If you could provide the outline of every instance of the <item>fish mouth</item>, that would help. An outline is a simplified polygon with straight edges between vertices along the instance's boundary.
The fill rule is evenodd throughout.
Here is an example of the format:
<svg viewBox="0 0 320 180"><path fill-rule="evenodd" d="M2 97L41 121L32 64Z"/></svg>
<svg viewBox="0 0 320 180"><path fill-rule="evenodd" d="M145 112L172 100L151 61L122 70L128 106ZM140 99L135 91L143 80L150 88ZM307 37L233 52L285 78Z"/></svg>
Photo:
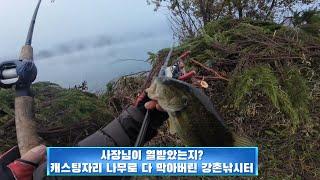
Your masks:
<svg viewBox="0 0 320 180"><path fill-rule="evenodd" d="M154 82L153 86L147 91L150 99L151 98L152 98L158 101L159 105L168 112L175 112L180 111L187 107L189 104L189 96L188 94L192 91L187 83L186 83L182 81L167 77L157 77Z"/></svg>
<svg viewBox="0 0 320 180"><path fill-rule="evenodd" d="M188 83L185 82L180 80L168 77L157 77L157 79L158 83L159 83L166 86L173 86L183 90L187 90L187 91L191 92L194 87Z"/></svg>

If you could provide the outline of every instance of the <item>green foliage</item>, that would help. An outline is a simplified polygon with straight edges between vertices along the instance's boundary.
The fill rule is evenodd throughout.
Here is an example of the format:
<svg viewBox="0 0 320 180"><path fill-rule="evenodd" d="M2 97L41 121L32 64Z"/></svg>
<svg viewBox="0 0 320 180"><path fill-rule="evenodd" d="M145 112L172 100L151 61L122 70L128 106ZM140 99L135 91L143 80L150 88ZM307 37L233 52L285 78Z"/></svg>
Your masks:
<svg viewBox="0 0 320 180"><path fill-rule="evenodd" d="M313 10L309 10L301 12L297 13L299 12L294 13L293 20L293 24L297 27L310 34L320 36L320 11L319 11L315 9Z"/></svg>
<svg viewBox="0 0 320 180"><path fill-rule="evenodd" d="M187 69L196 70L199 77L204 76L210 87L203 91L211 98L223 116L227 124L237 132L242 132L257 141L260 150L261 168L261 178L272 177L276 179L296 179L300 177L311 179L320 175L320 169L315 165L319 163L319 130L320 124L319 87L320 61L319 49L320 39L317 34L305 32L302 26L294 28L264 21L254 21L250 19L243 19L242 21L223 18L223 19L207 23L199 36L183 41L180 46L175 48L174 54L178 55L187 50L191 50L190 59L194 59L213 69L225 74L231 80L229 84L224 81L210 78L214 74L186 60ZM231 95L232 101L224 101L227 95ZM283 161L287 161L288 166L283 167Z"/></svg>
<svg viewBox="0 0 320 180"><path fill-rule="evenodd" d="M270 21L253 20L249 18L248 19L244 19L242 22L242 23L251 24L251 25L263 28L266 32L275 33L273 32L282 28L280 27L284 27L283 26L274 22Z"/></svg>
<svg viewBox="0 0 320 180"><path fill-rule="evenodd" d="M265 21L253 20L249 18L246 18L242 20L237 20L229 18L222 18L222 19L215 21L210 22L205 25L204 28L205 32L212 37L214 37L214 35L232 30L239 32L247 32L245 31L249 29L247 28L258 28L264 31L264 33L275 33L273 32L282 28L283 26L274 22L269 21Z"/></svg>
<svg viewBox="0 0 320 180"><path fill-rule="evenodd" d="M287 68L285 72L285 77L286 77L283 82L284 86L283 86L286 91L287 92L290 99L295 110L296 109L297 110L300 117L298 118L307 120L310 118L309 115L309 109L310 95L310 90L307 84L307 83L306 79L302 76L298 69L294 67L290 67L292 68Z"/></svg>
<svg viewBox="0 0 320 180"><path fill-rule="evenodd" d="M239 75L234 77L230 85L232 90L233 98L235 107L240 108L240 106L246 102L245 99L249 94L252 94L256 91L262 91L270 100L275 107L279 110L286 114L290 117L292 121L293 129L295 130L297 126L301 121L302 118L307 118L308 114L308 89L306 85L306 82L301 75L294 70L288 71L288 78L284 86L287 91L285 91L282 89L278 79L270 67L261 65L256 67L248 69ZM297 85L301 86L301 90L296 87Z"/></svg>
<svg viewBox="0 0 320 180"><path fill-rule="evenodd" d="M300 177L307 177L311 179L320 175L320 169L315 165L319 163L319 125L320 110L319 101L319 62L319 38L300 29L287 26L282 26L276 23L244 19L243 21L230 22L216 21L208 23L199 36L182 42L180 46L175 48L173 59L185 51L191 50L190 59L194 59L213 69L225 74L231 80L229 86L225 81L214 79L208 79L214 74L186 60L186 69L196 70L199 77L204 76L210 87L203 91L211 98L222 115L228 126L236 132L241 132L253 138L257 143L261 151L259 158L261 165L260 173L262 178L274 176L274 179L296 179ZM224 101L225 97L231 94L232 102ZM288 166L283 167L283 161L287 162ZM309 88L314 91L311 97Z"/></svg>
<svg viewBox="0 0 320 180"><path fill-rule="evenodd" d="M236 132L242 132L255 140L258 144L260 150L259 161L261 158L261 178L272 177L276 179L296 179L300 177L311 179L320 176L320 169L316 166L319 162L319 132L320 123L319 89L320 59L319 50L320 38L299 28L293 28L289 26L283 26L272 22L256 21L250 19L236 20L221 19L217 21L207 23L199 36L185 40L174 50L172 60L187 50L191 51L190 58L185 61L187 70L196 70L199 80L202 75L210 86L204 91L211 99L224 118L227 124ZM210 79L214 74L190 62L189 59L194 59L213 69L225 74L227 78L231 80L229 85L226 81L215 79ZM226 96L231 94L233 102L224 101ZM283 167L283 161L287 162L288 166Z"/></svg>
<svg viewBox="0 0 320 180"><path fill-rule="evenodd" d="M205 32L209 35L213 37L215 33L221 33L230 29L234 28L235 25L238 24L239 21L238 21L234 19L228 18L224 18L216 21L212 21L206 24L204 27Z"/></svg>
<svg viewBox="0 0 320 180"><path fill-rule="evenodd" d="M311 36L301 31L288 27L282 26L278 24L271 22L255 21L248 19L237 21L233 19L223 18L223 19L207 23L199 36L182 42L175 50L176 53L181 53L187 50L191 51L191 57L192 57L200 62L207 62L208 60L221 59L230 59L231 54L236 61L242 58L238 55L244 56L252 54L265 58L265 56L277 56L279 51L282 53L287 53L288 51L297 56L301 56L301 47L308 43L318 42L318 40ZM282 46L283 40L290 40L288 41L296 40L295 42L286 44L286 46ZM237 55L231 51L238 51ZM279 44L275 44L275 41L280 41ZM248 59L248 57L244 57L244 59ZM281 45L280 48L276 45Z"/></svg>
<svg viewBox="0 0 320 180"><path fill-rule="evenodd" d="M97 97L92 97L85 95L81 91L77 90L69 89L71 90L65 90L60 92L56 94L57 99L51 102L51 105L47 107L42 108L42 110L39 118L43 120L48 122L55 121L59 121L59 123L66 125L74 123L82 119L85 119L89 117L91 113L95 111L98 107L96 100L97 102ZM61 116L58 115L60 114ZM54 119L52 118L55 117Z"/></svg>
<svg viewBox="0 0 320 180"><path fill-rule="evenodd" d="M113 88L114 82L110 81L112 82L108 82L106 85L106 91L107 93L111 92Z"/></svg>
<svg viewBox="0 0 320 180"><path fill-rule="evenodd" d="M40 130L41 134L48 144L49 145L73 145L73 144L77 138L83 138L94 131L98 128L112 120L112 117L108 111L105 102L99 97L94 94L74 89L65 89L56 84L48 82L40 82L32 84L32 90L35 95L34 99L35 103L35 120L37 125L37 129ZM2 125L5 124L14 117L14 90L8 90L0 89L0 143L4 144L9 147L0 147L0 152L7 148L16 144L14 126L7 127L5 136L2 136L1 131L3 132ZM59 131L57 136L54 131ZM50 129L55 129L51 132L50 134ZM59 134L60 130L63 134ZM81 126L87 124L83 127ZM76 128L80 126L81 128Z"/></svg>
<svg viewBox="0 0 320 180"><path fill-rule="evenodd" d="M148 60L150 64L154 65L157 60L158 56L156 53L148 52L149 58L146 60Z"/></svg>
<svg viewBox="0 0 320 180"><path fill-rule="evenodd" d="M7 115L8 115L12 117L14 116L14 112L13 109L14 105L13 101L14 97L14 93L12 93L12 91L4 89L0 89L0 114Z"/></svg>
<svg viewBox="0 0 320 180"><path fill-rule="evenodd" d="M239 1L241 0L233 1L221 1L217 0L205 1L171 0L146 0L151 4L155 4L155 9L164 8L169 11L172 24L172 28L175 33L180 39L184 39L187 37L193 37L198 34L199 30L205 25L213 21L233 18L239 20L248 20L252 21L254 20L258 22L259 26L263 26L265 21L269 21L280 22L292 15L292 10L302 11L311 7L318 7L318 0L309 0L305 1L297 0L269 1L251 1L247 0ZM221 28L229 27L231 21L227 21L220 23L214 27L214 31L218 33ZM273 25L267 25L271 32L278 28Z"/></svg>
<svg viewBox="0 0 320 180"><path fill-rule="evenodd" d="M117 116L126 108L131 104L134 102L137 97L137 94L141 93L141 88L146 79L146 78L145 74L136 74L134 75L124 76L114 81L108 83L108 86L107 84L108 89L105 93L101 95L101 97L106 104L106 109L112 114L116 117Z"/></svg>

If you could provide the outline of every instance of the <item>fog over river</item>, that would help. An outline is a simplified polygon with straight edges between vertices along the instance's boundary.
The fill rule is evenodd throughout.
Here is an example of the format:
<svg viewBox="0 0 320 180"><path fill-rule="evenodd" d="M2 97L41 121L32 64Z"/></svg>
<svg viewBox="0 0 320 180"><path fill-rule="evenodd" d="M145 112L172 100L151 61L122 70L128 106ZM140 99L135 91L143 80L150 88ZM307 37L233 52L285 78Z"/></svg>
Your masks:
<svg viewBox="0 0 320 180"><path fill-rule="evenodd" d="M137 0L133 1L123 0L57 0L53 3L49 0L43 0L39 11L34 33L33 44L35 58L35 62L38 68L38 72L37 81L49 81L57 83L65 87L70 87L80 83L85 80L88 82L89 89L93 91L103 90L107 82L122 75L150 69L149 64L141 61L122 61L122 59L135 59L144 60L148 58L147 51L155 52L162 48L170 46L172 34L167 17L164 12L154 12L152 6L148 6L145 0ZM1 23L0 34L0 61L18 58L21 47L24 43L29 25L33 12L38 0L30 0L26 1L16 0L0 0L0 19Z"/></svg>

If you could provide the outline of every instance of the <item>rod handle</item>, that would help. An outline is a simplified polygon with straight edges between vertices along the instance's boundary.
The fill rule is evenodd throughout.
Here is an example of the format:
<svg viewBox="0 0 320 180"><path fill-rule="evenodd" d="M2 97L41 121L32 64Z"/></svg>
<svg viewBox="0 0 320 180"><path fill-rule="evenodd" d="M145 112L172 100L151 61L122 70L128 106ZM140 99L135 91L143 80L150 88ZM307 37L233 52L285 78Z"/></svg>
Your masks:
<svg viewBox="0 0 320 180"><path fill-rule="evenodd" d="M33 60L33 49L31 45L24 45L21 50L20 56L19 59Z"/></svg>
<svg viewBox="0 0 320 180"><path fill-rule="evenodd" d="M21 156L22 155L23 155L28 151L34 147L40 145L41 140L38 135L36 129L36 124L34 120L34 101L32 97L28 96L21 96L15 98L15 117L16 131L18 144Z"/></svg>

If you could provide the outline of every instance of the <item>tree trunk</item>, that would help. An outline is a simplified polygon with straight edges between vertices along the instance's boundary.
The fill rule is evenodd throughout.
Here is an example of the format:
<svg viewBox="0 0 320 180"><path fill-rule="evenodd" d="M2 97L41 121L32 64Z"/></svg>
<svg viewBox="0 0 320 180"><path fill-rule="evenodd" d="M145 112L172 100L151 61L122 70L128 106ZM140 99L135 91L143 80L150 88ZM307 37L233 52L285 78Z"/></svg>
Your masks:
<svg viewBox="0 0 320 180"><path fill-rule="evenodd" d="M202 16L204 25L205 25L209 22L208 15L206 11L206 0L199 0L199 4L201 16Z"/></svg>
<svg viewBox="0 0 320 180"><path fill-rule="evenodd" d="M236 6L237 5L239 19L242 19L243 17L243 9L241 0L237 0Z"/></svg>

